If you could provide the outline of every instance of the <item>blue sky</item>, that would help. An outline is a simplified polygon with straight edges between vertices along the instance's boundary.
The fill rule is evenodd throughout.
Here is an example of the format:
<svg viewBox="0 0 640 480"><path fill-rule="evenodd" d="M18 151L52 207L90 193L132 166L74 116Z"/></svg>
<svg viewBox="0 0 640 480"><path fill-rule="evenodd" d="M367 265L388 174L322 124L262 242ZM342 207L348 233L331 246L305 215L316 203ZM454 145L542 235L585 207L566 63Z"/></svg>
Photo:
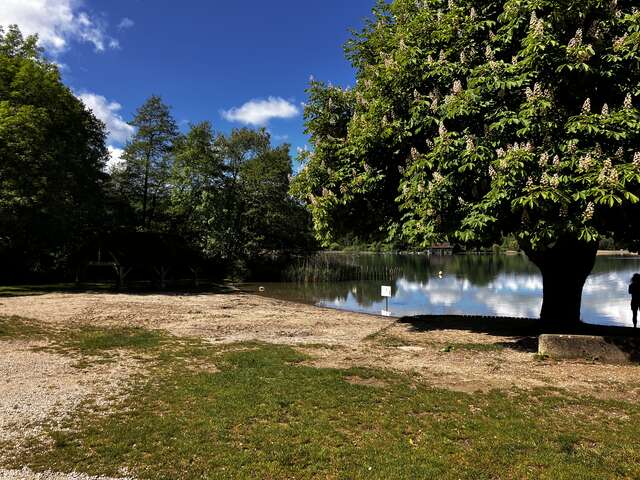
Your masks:
<svg viewBox="0 0 640 480"><path fill-rule="evenodd" d="M312 2L302 0L250 1L184 0L180 2L166 0L3 0L0 10L0 26L16 22L25 33L38 33L49 56L61 65L64 80L107 124L111 132L109 143L116 155L131 131L123 122L129 120L139 105L151 94L159 94L173 109L174 116L183 128L189 123L209 119L217 130L225 131L242 126L265 126L272 133L275 143L292 143L292 153L308 144L303 132L302 106L310 76L344 86L353 84L353 70L344 57L342 46L349 36L348 29L360 27L364 18L370 14L374 0L327 0Z"/></svg>

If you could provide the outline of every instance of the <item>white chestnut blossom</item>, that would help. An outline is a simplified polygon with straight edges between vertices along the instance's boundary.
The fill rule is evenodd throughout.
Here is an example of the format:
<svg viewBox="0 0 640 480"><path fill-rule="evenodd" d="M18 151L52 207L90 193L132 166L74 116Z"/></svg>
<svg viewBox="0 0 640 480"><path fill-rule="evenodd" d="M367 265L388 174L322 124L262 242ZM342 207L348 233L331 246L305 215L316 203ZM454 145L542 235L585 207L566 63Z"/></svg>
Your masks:
<svg viewBox="0 0 640 480"><path fill-rule="evenodd" d="M586 222L592 220L595 212L595 206L593 202L589 202L586 207L583 214L583 220Z"/></svg>
<svg viewBox="0 0 640 480"><path fill-rule="evenodd" d="M603 163L603 166L598 178L599 183L604 186L605 185L612 185L617 183L619 179L619 174L617 170L612 166L612 162L610 158L606 158Z"/></svg>
<svg viewBox="0 0 640 480"><path fill-rule="evenodd" d="M488 44L485 50L485 57L490 61L495 61L495 56L493 51L489 45Z"/></svg>
<svg viewBox="0 0 640 480"><path fill-rule="evenodd" d="M544 21L541 19L537 19L536 23L533 29L534 34L536 37L540 37L545 34L544 33Z"/></svg>
<svg viewBox="0 0 640 480"><path fill-rule="evenodd" d="M467 136L466 139L466 150L471 151L475 150L475 143L473 137L469 136Z"/></svg>
<svg viewBox="0 0 640 480"><path fill-rule="evenodd" d="M534 97L533 90L529 87L527 87L525 91L525 95L528 101L530 101L535 98Z"/></svg>
<svg viewBox="0 0 640 480"><path fill-rule="evenodd" d="M614 50L618 50L622 48L624 45L627 39L627 34L624 34L624 35L615 39L613 43Z"/></svg>
<svg viewBox="0 0 640 480"><path fill-rule="evenodd" d="M575 34L573 38L569 41L568 47L570 48L574 48L579 47L582 43L582 38L583 34L582 29L578 29Z"/></svg>
<svg viewBox="0 0 640 480"><path fill-rule="evenodd" d="M582 114L589 114L591 111L591 102L590 98L587 98L584 103L582 107Z"/></svg>
<svg viewBox="0 0 640 480"><path fill-rule="evenodd" d="M551 176L547 173L546 172L542 175L541 184L544 186L553 188L557 188L560 182L560 179L557 173Z"/></svg>
<svg viewBox="0 0 640 480"><path fill-rule="evenodd" d="M545 152L544 152L540 155L539 159L539 163L538 161L540 167L545 167L549 162L549 154Z"/></svg>

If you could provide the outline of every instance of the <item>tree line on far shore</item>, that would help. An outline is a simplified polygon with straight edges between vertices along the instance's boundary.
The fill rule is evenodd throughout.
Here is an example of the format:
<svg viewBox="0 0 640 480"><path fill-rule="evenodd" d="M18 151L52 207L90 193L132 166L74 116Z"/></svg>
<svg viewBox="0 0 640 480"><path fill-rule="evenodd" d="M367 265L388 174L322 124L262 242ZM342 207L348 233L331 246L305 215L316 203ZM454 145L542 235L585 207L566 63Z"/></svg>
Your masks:
<svg viewBox="0 0 640 480"><path fill-rule="evenodd" d="M312 226L306 209L288 194L293 169L288 145L273 147L268 131L242 128L227 134L216 132L208 121L192 124L185 133L180 132L170 110L159 96L152 95L137 111L130 123L136 131L125 146L121 161L109 164L105 125L62 83L57 67L45 59L35 37L23 37L17 26L0 29L0 260L3 281L79 278L87 274L87 267L114 264L121 280L133 269L146 276L174 268L181 271L201 272L210 276L242 275L266 257L314 249Z"/></svg>

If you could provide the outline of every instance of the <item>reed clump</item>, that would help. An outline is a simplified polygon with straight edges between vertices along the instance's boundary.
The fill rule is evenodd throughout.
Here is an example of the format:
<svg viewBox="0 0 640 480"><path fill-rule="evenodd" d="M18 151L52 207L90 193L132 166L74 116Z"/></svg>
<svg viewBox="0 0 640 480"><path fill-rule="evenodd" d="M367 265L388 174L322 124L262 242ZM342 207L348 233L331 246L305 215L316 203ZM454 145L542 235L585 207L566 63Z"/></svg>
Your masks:
<svg viewBox="0 0 640 480"><path fill-rule="evenodd" d="M315 283L349 281L384 280L392 280L401 276L401 268L381 261L363 262L361 257L343 254L318 254L298 259L283 272L284 280L301 283Z"/></svg>

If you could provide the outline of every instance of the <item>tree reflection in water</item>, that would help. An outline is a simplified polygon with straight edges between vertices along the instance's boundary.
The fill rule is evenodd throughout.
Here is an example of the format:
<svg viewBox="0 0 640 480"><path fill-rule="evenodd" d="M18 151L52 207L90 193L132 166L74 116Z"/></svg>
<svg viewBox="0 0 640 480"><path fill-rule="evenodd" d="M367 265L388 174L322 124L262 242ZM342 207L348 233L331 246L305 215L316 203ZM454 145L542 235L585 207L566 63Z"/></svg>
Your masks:
<svg viewBox="0 0 640 480"><path fill-rule="evenodd" d="M538 317L542 296L542 283L539 271L526 257L518 255L471 255L437 256L389 254L331 254L322 260L329 265L349 265L347 271L357 278L318 282L290 282L263 284L266 288L265 294L280 298L347 310L379 314L384 304L380 294L380 285L391 285L394 291L389 307L394 316L425 314L450 314L493 315L515 317ZM599 257L584 289L582 309L582 320L591 323L625 325L631 325L627 284L632 274L640 270L640 259L635 257Z"/></svg>

